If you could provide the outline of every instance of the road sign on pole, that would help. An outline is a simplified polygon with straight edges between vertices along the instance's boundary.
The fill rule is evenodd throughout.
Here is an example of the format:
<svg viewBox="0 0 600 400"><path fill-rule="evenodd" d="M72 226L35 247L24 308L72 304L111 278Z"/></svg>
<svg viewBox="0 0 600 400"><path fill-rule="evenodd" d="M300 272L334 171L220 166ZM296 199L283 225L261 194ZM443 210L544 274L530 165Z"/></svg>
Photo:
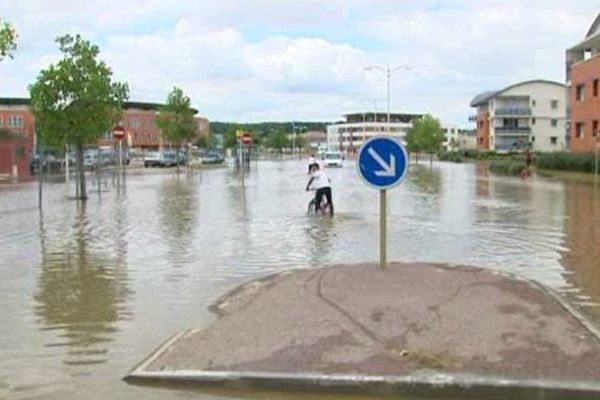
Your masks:
<svg viewBox="0 0 600 400"><path fill-rule="evenodd" d="M380 268L385 268L387 262L386 258L387 230L386 222L387 216L387 206L386 193L387 189L393 188L402 182L406 176L408 169L409 162L408 155L406 151L399 141L388 137L375 137L364 142L360 149L356 164L358 173L365 184L375 189L380 190Z"/></svg>

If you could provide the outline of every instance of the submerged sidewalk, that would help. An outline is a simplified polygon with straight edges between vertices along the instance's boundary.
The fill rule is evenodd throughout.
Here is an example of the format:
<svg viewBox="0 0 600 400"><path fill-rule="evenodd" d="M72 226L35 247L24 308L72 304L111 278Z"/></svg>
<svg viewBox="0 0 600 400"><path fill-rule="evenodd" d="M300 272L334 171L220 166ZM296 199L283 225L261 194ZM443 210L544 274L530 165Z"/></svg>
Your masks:
<svg viewBox="0 0 600 400"><path fill-rule="evenodd" d="M552 399L552 393L574 396L600 396L600 338L593 327L562 303L550 292L532 283L481 269L414 263L394 263L386 270L379 270L373 265L338 266L278 274L243 285L220 298L212 308L219 318L205 329L186 331L169 341L129 374L125 379L136 382L144 381L224 383L235 381L268 386L382 388L405 393L445 390L446 395L456 388L463 394L476 389L491 393L507 389L521 390L512 394L544 393Z"/></svg>

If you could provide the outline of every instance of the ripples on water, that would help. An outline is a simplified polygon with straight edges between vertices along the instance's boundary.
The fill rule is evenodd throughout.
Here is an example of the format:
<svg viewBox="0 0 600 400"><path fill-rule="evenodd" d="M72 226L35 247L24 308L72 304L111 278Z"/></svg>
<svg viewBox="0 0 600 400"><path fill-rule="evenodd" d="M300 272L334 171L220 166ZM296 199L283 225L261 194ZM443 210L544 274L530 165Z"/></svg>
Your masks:
<svg viewBox="0 0 600 400"><path fill-rule="evenodd" d="M126 187L117 190L112 179L105 179L100 194L91 181L92 192L86 206L66 199L63 184L46 185L42 211L37 208L37 185L31 184L0 190L0 291L3 295L0 316L0 398L47 394L53 398L107 397L180 397L172 392L148 391L123 385L118 379L162 340L180 329L204 324L211 319L205 307L223 291L247 279L279 270L336 263L378 260L378 193L361 185L351 165L330 172L337 215L332 219L306 216L306 206L312 194L302 191L306 182L305 166L301 162L261 163L253 165L243 185L233 170L219 169L177 177L167 172L127 177ZM517 272L552 286L600 321L596 311L600 296L600 210L598 193L591 186L559 183L537 179L524 180L492 176L480 165L435 164L413 167L405 184L389 193L389 259L471 264Z"/></svg>

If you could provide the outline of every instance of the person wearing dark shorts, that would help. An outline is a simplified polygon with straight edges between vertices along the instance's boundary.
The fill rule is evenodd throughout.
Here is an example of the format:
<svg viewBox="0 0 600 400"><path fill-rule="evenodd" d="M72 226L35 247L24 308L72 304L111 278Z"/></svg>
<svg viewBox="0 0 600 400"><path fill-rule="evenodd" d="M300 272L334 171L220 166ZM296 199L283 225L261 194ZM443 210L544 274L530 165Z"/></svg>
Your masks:
<svg viewBox="0 0 600 400"><path fill-rule="evenodd" d="M306 187L307 192L309 190L311 185L314 181L314 186L316 190L315 199L315 210L317 214L320 210L323 197L324 195L327 200L330 214L332 217L334 213L334 208L332 198L332 193L331 189L330 180L327 176L324 171L322 171L318 163L314 163L311 167L312 174L310 179Z"/></svg>

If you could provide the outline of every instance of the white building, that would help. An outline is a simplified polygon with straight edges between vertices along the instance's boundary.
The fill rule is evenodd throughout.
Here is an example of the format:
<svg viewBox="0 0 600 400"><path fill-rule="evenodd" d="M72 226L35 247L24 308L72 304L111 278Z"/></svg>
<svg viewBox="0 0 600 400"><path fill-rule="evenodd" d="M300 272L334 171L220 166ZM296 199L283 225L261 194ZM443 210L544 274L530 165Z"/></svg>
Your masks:
<svg viewBox="0 0 600 400"><path fill-rule="evenodd" d="M567 112L566 108L568 91L565 85L557 82L541 80L533 80L515 84L498 91L485 92L475 97L470 105L477 108L477 115L471 118L477 121L477 142L479 150L494 150L500 152L519 151L530 145L535 151L548 152L566 150L566 133Z"/></svg>
<svg viewBox="0 0 600 400"><path fill-rule="evenodd" d="M442 127L444 134L444 141L442 145L445 151L457 151L462 150L477 149L477 131L470 129L464 129L453 126L446 126L448 125Z"/></svg>
<svg viewBox="0 0 600 400"><path fill-rule="evenodd" d="M394 113L390 114L390 121L388 124L388 113L370 112L354 113L344 115L345 121L338 122L327 127L328 148L352 153L356 152L365 141L373 136L386 135L399 138L404 144L404 139L407 131L412 125L413 120L423 117L423 115L417 114L412 114Z"/></svg>

